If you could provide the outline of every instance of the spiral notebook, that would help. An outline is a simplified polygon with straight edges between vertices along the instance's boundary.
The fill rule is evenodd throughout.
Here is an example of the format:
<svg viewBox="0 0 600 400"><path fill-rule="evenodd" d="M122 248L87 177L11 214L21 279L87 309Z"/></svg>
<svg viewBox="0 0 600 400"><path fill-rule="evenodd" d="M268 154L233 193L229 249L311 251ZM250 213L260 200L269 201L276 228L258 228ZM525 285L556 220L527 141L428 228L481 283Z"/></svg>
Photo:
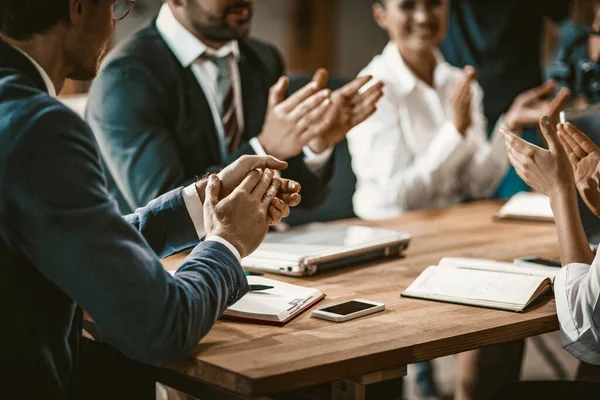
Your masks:
<svg viewBox="0 0 600 400"><path fill-rule="evenodd" d="M320 290L286 283L258 276L247 276L249 285L256 287L272 287L269 289L249 292L237 302L228 308L223 315L223 319L229 319L248 322L282 326L288 323L325 298L325 295Z"/></svg>

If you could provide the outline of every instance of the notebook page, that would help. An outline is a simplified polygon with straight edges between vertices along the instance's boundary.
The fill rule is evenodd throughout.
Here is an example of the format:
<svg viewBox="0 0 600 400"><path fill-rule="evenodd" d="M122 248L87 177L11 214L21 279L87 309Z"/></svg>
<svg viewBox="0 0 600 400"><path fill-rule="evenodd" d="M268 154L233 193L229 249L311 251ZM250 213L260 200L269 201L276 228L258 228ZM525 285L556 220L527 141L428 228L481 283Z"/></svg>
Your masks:
<svg viewBox="0 0 600 400"><path fill-rule="evenodd" d="M447 267L428 267L405 292L405 295L424 297L429 295L472 300L472 301L483 300L487 302L515 304L525 306L529 300L546 278L538 276L533 276L467 269Z"/></svg>
<svg viewBox="0 0 600 400"><path fill-rule="evenodd" d="M260 285L273 286L273 289L248 293L237 302L228 308L224 314L228 315L241 316L251 318L257 318L276 321L285 319L322 295L318 289L309 288L285 283L258 276L248 276L248 283L251 285Z"/></svg>
<svg viewBox="0 0 600 400"><path fill-rule="evenodd" d="M546 277L553 281L556 275L560 270L559 268L540 265L519 265L512 263L503 262L492 260L472 258L450 257L443 257L437 265L445 267L451 267L469 269L485 270L499 272L514 273L526 275L536 275Z"/></svg>

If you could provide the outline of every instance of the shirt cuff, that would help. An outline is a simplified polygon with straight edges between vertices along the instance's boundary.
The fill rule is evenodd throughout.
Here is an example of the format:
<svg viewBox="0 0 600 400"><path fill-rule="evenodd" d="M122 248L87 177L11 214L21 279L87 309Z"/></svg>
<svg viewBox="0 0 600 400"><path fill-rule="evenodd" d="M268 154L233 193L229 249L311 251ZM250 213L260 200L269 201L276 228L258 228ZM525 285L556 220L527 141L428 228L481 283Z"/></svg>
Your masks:
<svg viewBox="0 0 600 400"><path fill-rule="evenodd" d="M256 154L257 155L262 156L266 156L268 155L260 143L257 137L253 137L249 142L250 145ZM274 171L275 173L275 177L281 178L281 172L279 171Z"/></svg>
<svg viewBox="0 0 600 400"><path fill-rule="evenodd" d="M309 146L304 146L303 150L304 156L304 162L307 167L312 174L317 174L328 162L332 155L334 150L334 146L331 146L319 153L316 153L311 150Z"/></svg>
<svg viewBox="0 0 600 400"><path fill-rule="evenodd" d="M209 242L211 241L220 243L227 247L236 258L241 264L241 256L238 250L230 243L226 240L218 236L207 236L205 240L205 242Z"/></svg>
<svg viewBox="0 0 600 400"><path fill-rule="evenodd" d="M197 192L195 183L184 188L182 193L185 205L193 224L200 241L205 235L204 221L203 210L203 205Z"/></svg>

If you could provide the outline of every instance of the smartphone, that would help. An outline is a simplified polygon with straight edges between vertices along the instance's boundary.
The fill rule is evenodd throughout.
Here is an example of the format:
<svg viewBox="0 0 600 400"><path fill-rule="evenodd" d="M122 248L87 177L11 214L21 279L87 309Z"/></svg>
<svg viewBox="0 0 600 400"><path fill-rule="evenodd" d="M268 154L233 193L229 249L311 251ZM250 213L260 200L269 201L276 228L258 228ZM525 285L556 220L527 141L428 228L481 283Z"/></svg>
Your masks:
<svg viewBox="0 0 600 400"><path fill-rule="evenodd" d="M513 260L514 264L522 265L526 265L530 264L546 266L552 267L561 268L561 263L556 261L541 258L532 256L530 257L526 257L518 258Z"/></svg>
<svg viewBox="0 0 600 400"><path fill-rule="evenodd" d="M378 312L383 311L386 306L382 303L359 299L354 299L349 301L328 307L315 310L311 313L312 317L323 319L336 322L343 322Z"/></svg>

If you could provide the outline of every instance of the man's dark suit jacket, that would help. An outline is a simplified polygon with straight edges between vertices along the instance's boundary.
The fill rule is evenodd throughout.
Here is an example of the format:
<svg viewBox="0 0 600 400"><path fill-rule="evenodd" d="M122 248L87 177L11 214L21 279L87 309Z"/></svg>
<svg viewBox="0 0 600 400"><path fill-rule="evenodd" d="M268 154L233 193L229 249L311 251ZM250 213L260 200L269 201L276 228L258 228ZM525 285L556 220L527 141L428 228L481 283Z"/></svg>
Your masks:
<svg viewBox="0 0 600 400"><path fill-rule="evenodd" d="M139 31L109 54L99 75L95 80L90 92L86 114L86 119L94 131L110 176L113 180L111 192L116 197L123 212L142 205L162 193L190 182L196 177L219 170L245 154L255 154L248 141L261 132L267 107L269 88L285 73L282 58L274 47L250 38L239 41L240 57L239 66L244 114L244 142L240 149L226 159L221 158L217 132L207 98L190 68L184 68L169 48L158 31L154 21L147 26ZM302 154L289 160L289 166L283 175L301 182L303 198L302 207L312 208L323 200L332 174L331 161L319 177L307 170Z"/></svg>
<svg viewBox="0 0 600 400"><path fill-rule="evenodd" d="M225 246L216 242L198 242L198 237L184 203L181 188L173 190L131 215L122 217L107 191L96 142L91 131L84 121L48 94L41 76L33 64L22 54L4 42L0 42L0 189L0 369L0 397L8 399L65 399L71 396L78 365L83 309L92 317L102 338L131 359L161 366L183 358L191 352L227 306L247 292L248 286L239 262ZM191 247L196 246L173 278L163 270L158 259Z"/></svg>

